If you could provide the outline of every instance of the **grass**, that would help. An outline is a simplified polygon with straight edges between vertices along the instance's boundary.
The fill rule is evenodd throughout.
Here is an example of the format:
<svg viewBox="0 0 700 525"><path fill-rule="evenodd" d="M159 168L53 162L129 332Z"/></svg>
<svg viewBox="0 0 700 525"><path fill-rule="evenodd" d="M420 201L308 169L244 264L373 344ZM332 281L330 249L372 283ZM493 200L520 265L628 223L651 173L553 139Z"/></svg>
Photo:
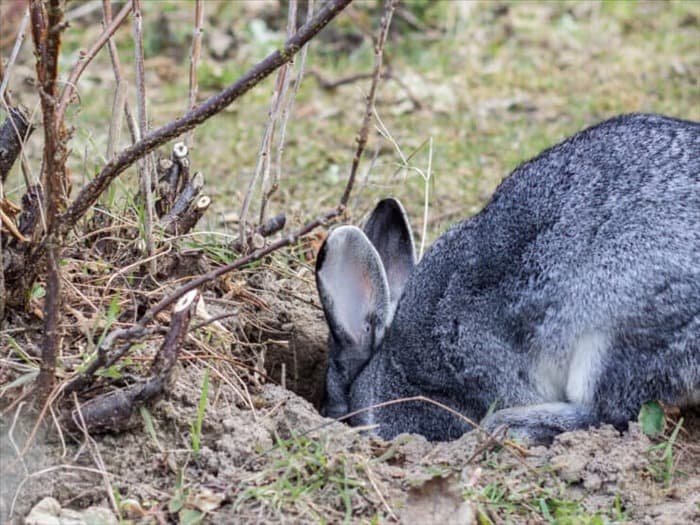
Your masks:
<svg viewBox="0 0 700 525"><path fill-rule="evenodd" d="M274 515L285 515L288 519L295 514L302 521L309 520L320 523L350 523L358 519L355 509L358 499L365 499L370 495L371 489L362 465L350 454L329 455L322 440L295 437L287 440L278 438L274 450L267 452L272 456L268 466L261 472L236 489L237 496L233 504L234 512L245 503L252 500L265 507ZM381 515L364 516L364 520L373 521L381 519ZM335 509L328 506L328 501L336 501Z"/></svg>
<svg viewBox="0 0 700 525"><path fill-rule="evenodd" d="M199 454L204 416L207 404L209 388L209 368L206 368L204 374L199 401L196 420L190 425L191 437L191 444L195 457Z"/></svg>
<svg viewBox="0 0 700 525"><path fill-rule="evenodd" d="M615 498L615 503L611 508L591 513L581 502L573 499L562 489L545 488L534 485L523 488L514 488L510 480L492 482L477 491L467 491L464 497L477 503L478 522L482 524L505 523L519 523L531 520L542 520L548 523L560 525L578 524L583 525L599 525L615 523L625 523L629 521L628 515L621 507L619 498Z"/></svg>
<svg viewBox="0 0 700 525"><path fill-rule="evenodd" d="M676 463L674 457L674 447L676 446L679 432L683 424L683 418L681 417L674 427L669 437L663 441L651 447L648 452L653 459L650 465L650 470L655 479L663 483L664 487L668 489L671 487L673 479L677 472Z"/></svg>

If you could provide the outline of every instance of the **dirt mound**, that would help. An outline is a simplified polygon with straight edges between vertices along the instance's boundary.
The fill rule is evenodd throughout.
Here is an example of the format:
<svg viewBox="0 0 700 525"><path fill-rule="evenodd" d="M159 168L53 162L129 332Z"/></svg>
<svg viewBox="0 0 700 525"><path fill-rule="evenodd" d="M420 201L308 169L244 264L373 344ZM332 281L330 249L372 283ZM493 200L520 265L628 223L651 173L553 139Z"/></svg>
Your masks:
<svg viewBox="0 0 700 525"><path fill-rule="evenodd" d="M24 458L24 466L14 479L2 479L2 518L26 516L41 499L51 495L66 509L120 508L119 518L147 524L171 517L183 521L196 518L211 523L303 523L351 521L415 520L418 515L423 523L471 522L477 515L498 521L540 521L548 515L562 518L575 511L611 520L644 523L693 523L700 519L700 461L697 414L690 417L691 434L682 435L673 447L666 441L652 442L634 424L622 435L611 427L562 434L551 447L524 449L483 443L474 432L454 442L433 444L420 437L403 435L388 443L321 417L310 403L286 389L269 383L250 393L250 404L240 402L239 393L221 381L210 388L198 453L193 453L192 436L205 369L195 366L181 367L172 393L153 407L130 432L95 437L43 435ZM19 420L3 437L3 462L9 461L25 439Z"/></svg>

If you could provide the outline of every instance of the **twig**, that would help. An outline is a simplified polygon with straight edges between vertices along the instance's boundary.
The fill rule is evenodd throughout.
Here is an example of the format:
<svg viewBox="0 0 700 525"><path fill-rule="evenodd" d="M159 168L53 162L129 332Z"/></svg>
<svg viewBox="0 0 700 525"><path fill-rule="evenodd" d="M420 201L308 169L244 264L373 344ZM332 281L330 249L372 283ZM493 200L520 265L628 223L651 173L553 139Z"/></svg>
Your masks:
<svg viewBox="0 0 700 525"><path fill-rule="evenodd" d="M303 70L309 46L307 43L303 48L300 54L300 59L298 68L299 72L294 88L290 96L287 96L289 82L291 77L290 73L286 72L284 79L285 84L281 92L283 97L281 111L281 116L279 128L279 134L275 164L272 180L267 183L264 180L262 191L262 198L258 223L261 224L265 221L265 217L269 200L273 194L277 191L281 177L282 165L282 157L284 149L287 122L300 84L303 77ZM287 36L291 36L296 29L297 7L296 0L291 0L289 6ZM314 2L310 0L307 7L307 16L306 21L310 20L313 14Z"/></svg>
<svg viewBox="0 0 700 525"><path fill-rule="evenodd" d="M8 231L11 237L12 238L20 242L28 242L31 240L24 236L15 224L13 219L6 214L2 208L2 203L0 203L0 221L2 224ZM0 320L2 317L0 315Z"/></svg>
<svg viewBox="0 0 700 525"><path fill-rule="evenodd" d="M347 76L332 80L325 77L318 69L314 68L308 71L308 74L315 79L318 86L325 91L332 91L342 86L373 78L373 73L360 73ZM382 73L381 78L385 80L392 77L390 72L387 71Z"/></svg>
<svg viewBox="0 0 700 525"><path fill-rule="evenodd" d="M45 191L46 227L49 232L42 243L46 248L46 274L47 278L46 299L44 307L45 322L40 371L36 382L38 400L46 400L53 387L56 359L60 345L59 326L62 300L59 262L61 250L60 237L55 230L56 219L65 202L66 192L66 135L63 121L58 119L56 111L58 60L62 24L62 4L60 0L51 0L46 4L38 0L32 0L30 7L34 45L37 56L36 67L39 85L44 127L44 150L41 181ZM33 261L36 270L37 261Z"/></svg>
<svg viewBox="0 0 700 525"><path fill-rule="evenodd" d="M245 239L247 229L247 218L253 193L262 174L261 191L262 195L259 221L263 223L267 201L267 181L269 180L271 151L277 122L279 118L282 105L288 89L290 61L279 68L268 114L268 118L254 171L245 194L239 217L239 239ZM296 0L290 0L288 10L288 18L287 35L288 39L293 33L296 21Z"/></svg>
<svg viewBox="0 0 700 525"><path fill-rule="evenodd" d="M394 521L398 523L400 521L398 517L390 506L381 492L378 486L373 477L372 472L369 461L367 461L363 466L368 479L383 506L388 513Z"/></svg>
<svg viewBox="0 0 700 525"><path fill-rule="evenodd" d="M7 107L8 114L6 120L0 128L0 183L4 184L10 171L21 151L23 144L33 131L34 127L30 123L29 119L20 108Z"/></svg>
<svg viewBox="0 0 700 525"><path fill-rule="evenodd" d="M134 15L133 28L135 47L136 88L139 138L145 136L148 130L146 107L144 57L141 0L132 0ZM140 185L140 192L143 198L142 204L144 208L143 227L143 238L145 245L145 257L149 257L154 253L153 237L154 215L154 206L151 161L151 154L145 153L137 163L137 169ZM152 261L150 269L152 274L156 271L155 261Z"/></svg>
<svg viewBox="0 0 700 525"><path fill-rule="evenodd" d="M189 83L188 111L195 108L198 89L197 71L201 52L201 45L202 39L204 10L202 0L196 0L195 5L195 18L190 56ZM191 129L185 137L185 143L191 146L195 129Z"/></svg>
<svg viewBox="0 0 700 525"><path fill-rule="evenodd" d="M82 51L79 55L78 61L74 64L60 98L56 112L56 118L62 120L68 105L76 88L78 80L88 65L127 17L132 8L132 4L127 2L116 16L107 26L102 33L87 51Z"/></svg>
<svg viewBox="0 0 700 525"><path fill-rule="evenodd" d="M187 332L198 294L196 289L181 297L174 307L169 330L151 366L149 378L143 382L93 398L77 409L72 411L66 421L68 428L80 428L79 417L86 430L91 431L118 431L123 429L133 413L135 408L161 394L172 374L181 347Z"/></svg>
<svg viewBox="0 0 700 525"><path fill-rule="evenodd" d="M109 127L106 154L106 159L109 160L113 158L115 149L118 145L121 136L122 122L123 114L126 106L127 84L123 81L117 81L112 108L110 123Z"/></svg>
<svg viewBox="0 0 700 525"><path fill-rule="evenodd" d="M10 463L0 462L0 478L6 473L11 471L14 469L18 462L23 462L23 458L29 450L36 437L42 422L46 416L47 412L56 399L60 394L62 390L60 385L51 390L45 401L39 401L42 403L42 407L32 428L20 452Z"/></svg>
<svg viewBox="0 0 700 525"><path fill-rule="evenodd" d="M240 238L234 242L232 248L239 253L247 252L251 244L255 249L263 247L261 246L256 246L255 237L265 238L276 233L284 228L286 221L286 217L284 213L281 213L269 219L257 227L255 231L246 237L244 242Z"/></svg>
<svg viewBox="0 0 700 525"><path fill-rule="evenodd" d="M5 93L11 75L12 69L25 38L27 24L29 19L29 8L28 6L21 21L13 48L7 63L5 67L0 86L0 100L6 101ZM9 101L5 102L9 105Z"/></svg>
<svg viewBox="0 0 700 525"><path fill-rule="evenodd" d="M8 518L13 518L14 511L18 498L25 483L26 483L32 479L39 477L45 474L52 474L60 470L64 470L96 474L102 476L104 473L97 469L90 467L86 467L74 465L57 465L40 470L32 473L22 480L18 485L15 490L14 496L11 502ZM53 476L51 480L56 479Z"/></svg>
<svg viewBox="0 0 700 525"><path fill-rule="evenodd" d="M126 92L127 81L123 78L122 68L115 44L112 38L108 38L108 49L118 90L121 84ZM128 100L125 100L124 107L124 112L131 136L132 143L137 142L135 120L132 114ZM103 0L103 24L108 27L112 22L111 0ZM107 160L111 160L111 157L107 157Z"/></svg>
<svg viewBox="0 0 700 525"><path fill-rule="evenodd" d="M340 201L340 206L345 207L349 199L354 183L360 160L368 139L371 120L374 109L374 103L377 88L381 75L383 56L383 51L392 17L394 11L399 0L386 0L384 13L381 19L379 35L375 44L375 61L371 86L368 94L366 98L366 105L363 123L357 138L357 148L353 159L350 174L344 191Z"/></svg>
<svg viewBox="0 0 700 525"><path fill-rule="evenodd" d="M193 128L219 112L248 91L283 64L291 60L304 44L312 38L332 20L349 4L352 0L329 0L310 22L301 27L293 37L289 39L281 49L275 51L251 69L238 80L220 92L212 96L182 117L173 121L150 133L135 144L127 148L107 163L96 177L83 187L71 205L61 217L56 229L62 236L70 231L96 201L111 182L142 156L152 151L159 146ZM45 246L40 245L35 254L40 256Z"/></svg>
<svg viewBox="0 0 700 525"><path fill-rule="evenodd" d="M432 136L431 138L430 136L428 154L428 164L425 178L424 191L424 207L422 231L420 248L418 258L421 259L424 253L427 236L427 231L429 220L429 195L430 183L432 175L433 142Z"/></svg>
<svg viewBox="0 0 700 525"><path fill-rule="evenodd" d="M99 9L100 4L100 0L83 0L82 4L66 12L64 17L66 21L70 21L78 19L86 16Z"/></svg>

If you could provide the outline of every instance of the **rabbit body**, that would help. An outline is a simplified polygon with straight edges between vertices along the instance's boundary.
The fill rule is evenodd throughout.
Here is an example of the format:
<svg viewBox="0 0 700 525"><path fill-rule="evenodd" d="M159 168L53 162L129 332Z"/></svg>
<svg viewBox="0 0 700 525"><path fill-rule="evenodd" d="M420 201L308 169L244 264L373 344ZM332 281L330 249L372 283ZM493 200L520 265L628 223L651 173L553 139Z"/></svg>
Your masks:
<svg viewBox="0 0 700 525"><path fill-rule="evenodd" d="M577 134L518 167L499 187L484 210L441 235L415 267L411 232L400 204L391 198L380 203L363 231L349 225L336 229L328 237L317 261L317 284L331 333L325 414L334 417L396 399L425 396L479 422L493 406L495 410L482 423L488 431L505 424L514 435L528 442L547 443L560 432L609 422L624 429L645 401L659 400L676 405L700 404L700 124L665 117L639 114L616 117ZM419 433L432 440L452 440L472 428L464 419L421 399L366 410L349 418L352 425L371 425L386 439L403 432Z"/></svg>

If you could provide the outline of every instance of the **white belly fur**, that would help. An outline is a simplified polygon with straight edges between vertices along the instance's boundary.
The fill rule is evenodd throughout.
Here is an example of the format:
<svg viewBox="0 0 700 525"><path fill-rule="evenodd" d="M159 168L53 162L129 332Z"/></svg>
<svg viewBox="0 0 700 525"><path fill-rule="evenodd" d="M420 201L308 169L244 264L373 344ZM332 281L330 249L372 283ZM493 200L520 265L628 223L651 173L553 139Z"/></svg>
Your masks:
<svg viewBox="0 0 700 525"><path fill-rule="evenodd" d="M551 359L551 356L544 356L537 366L534 378L534 384L537 391L543 401L550 402L560 401L581 404L587 404L591 402L595 391L595 386L601 372L603 358L609 345L608 339L604 334L597 332L589 332L575 340L568 352L559 358Z"/></svg>
<svg viewBox="0 0 700 525"><path fill-rule="evenodd" d="M566 385L566 395L568 401L580 404L587 404L591 402L595 392L595 388L603 366L603 358L609 346L608 338L602 333L598 332L586 333L576 341L571 354Z"/></svg>

